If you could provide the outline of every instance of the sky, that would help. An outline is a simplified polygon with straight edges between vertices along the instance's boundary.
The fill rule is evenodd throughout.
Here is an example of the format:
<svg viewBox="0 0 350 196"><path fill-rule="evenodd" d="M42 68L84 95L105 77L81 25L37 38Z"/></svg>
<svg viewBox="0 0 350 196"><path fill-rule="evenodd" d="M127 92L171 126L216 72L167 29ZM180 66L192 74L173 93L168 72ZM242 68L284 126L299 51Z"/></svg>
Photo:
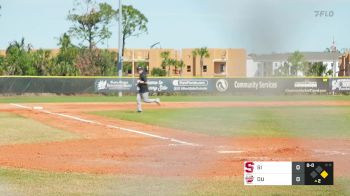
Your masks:
<svg viewBox="0 0 350 196"><path fill-rule="evenodd" d="M350 0L122 0L123 4L132 5L143 13L148 19L148 34L127 39L126 48L149 48L152 44L160 42L162 48L173 48L177 49L205 47L212 48L244 48L250 53L292 52L297 50L304 51L323 51L332 44L334 38L338 49L350 48L350 12L346 9L350 8ZM23 37L36 48L57 48L58 38L68 30L72 23L67 20L68 11L73 8L74 0L0 0L1 9L0 14L0 49L5 49L13 40L19 40ZM111 27L112 37L104 44L100 46L104 48L117 48L118 42L118 24L115 20ZM107 2L117 9L119 0L97 0L97 2ZM316 16L316 11L323 11L334 16ZM73 42L79 44L78 39Z"/></svg>

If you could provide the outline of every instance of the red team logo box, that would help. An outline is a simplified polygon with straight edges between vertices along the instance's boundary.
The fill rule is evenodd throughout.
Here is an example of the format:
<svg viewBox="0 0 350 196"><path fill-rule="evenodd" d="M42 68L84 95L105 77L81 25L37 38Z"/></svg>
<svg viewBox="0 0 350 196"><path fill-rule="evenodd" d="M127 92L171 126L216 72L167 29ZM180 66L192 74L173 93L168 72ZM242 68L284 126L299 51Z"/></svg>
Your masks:
<svg viewBox="0 0 350 196"><path fill-rule="evenodd" d="M244 166L245 174L246 172L245 176L245 180L247 184L252 184L254 180L254 176L252 174L254 171L254 162L246 162Z"/></svg>

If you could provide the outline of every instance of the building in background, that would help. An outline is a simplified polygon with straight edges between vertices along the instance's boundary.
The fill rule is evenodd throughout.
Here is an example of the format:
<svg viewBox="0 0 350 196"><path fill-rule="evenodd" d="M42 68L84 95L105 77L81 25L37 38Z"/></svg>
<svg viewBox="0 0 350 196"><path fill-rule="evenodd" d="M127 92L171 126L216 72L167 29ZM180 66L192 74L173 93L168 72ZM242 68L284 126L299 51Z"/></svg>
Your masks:
<svg viewBox="0 0 350 196"><path fill-rule="evenodd" d="M350 76L350 52L348 52L344 54L339 58L339 71L338 76L342 77L346 76Z"/></svg>
<svg viewBox="0 0 350 196"><path fill-rule="evenodd" d="M203 69L203 77L246 77L246 51L243 49L208 49L210 56L209 58L204 58ZM201 76L200 61L200 56L195 57L191 54L194 49L183 49L181 55L181 60L183 60L186 66L183 72L183 76Z"/></svg>
<svg viewBox="0 0 350 196"><path fill-rule="evenodd" d="M194 48L190 49L184 49L180 50L170 49L126 49L124 56L124 66L132 65L128 72L130 76L134 76L136 73L136 67L140 65L146 65L147 69L150 71L155 68L161 68L162 62L161 53L165 51L169 51L170 53L169 59L170 58L184 61L184 67L181 69L173 67L175 66L170 67L170 76L198 77L201 75L200 60L200 56L194 57L192 53L195 49ZM243 49L212 49L210 48L208 49L210 56L209 58L204 58L203 65L203 77L246 77L246 51ZM168 71L168 67L164 69Z"/></svg>
<svg viewBox="0 0 350 196"><path fill-rule="evenodd" d="M255 55L249 55L247 56L246 71L246 77L258 77L260 76L259 69L259 63L254 60Z"/></svg>
<svg viewBox="0 0 350 196"><path fill-rule="evenodd" d="M294 53L274 53L270 54L264 54L258 55L254 54L250 54L247 59L247 70L249 70L249 74L247 71L247 77L264 77L275 76L275 72L283 65L288 62L288 58ZM310 65L313 63L321 63L327 66L327 70L333 70L334 67L336 73L340 72L339 71L339 62L338 60L342 53L336 52L300 52L304 56L304 60ZM299 73L298 76L303 76L302 73ZM332 66L335 65L335 67Z"/></svg>
<svg viewBox="0 0 350 196"><path fill-rule="evenodd" d="M161 68L162 61L161 54L163 51L167 51L171 52L169 58L178 59L179 57L179 51L177 51L173 49L126 49L124 53L124 66L128 67L128 74L131 76L135 76L133 75L137 74L136 68L141 65L145 66L150 72L153 68Z"/></svg>

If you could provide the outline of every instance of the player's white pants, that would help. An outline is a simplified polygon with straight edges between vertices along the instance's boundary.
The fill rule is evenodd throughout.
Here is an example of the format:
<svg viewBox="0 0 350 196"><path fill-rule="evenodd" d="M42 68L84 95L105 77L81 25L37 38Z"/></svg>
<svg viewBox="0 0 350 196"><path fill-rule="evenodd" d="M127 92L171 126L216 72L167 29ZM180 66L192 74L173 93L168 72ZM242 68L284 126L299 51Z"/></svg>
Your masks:
<svg viewBox="0 0 350 196"><path fill-rule="evenodd" d="M142 100L146 103L155 103L158 101L155 99L149 99L149 93L147 92L145 93L137 93L137 111L142 111Z"/></svg>

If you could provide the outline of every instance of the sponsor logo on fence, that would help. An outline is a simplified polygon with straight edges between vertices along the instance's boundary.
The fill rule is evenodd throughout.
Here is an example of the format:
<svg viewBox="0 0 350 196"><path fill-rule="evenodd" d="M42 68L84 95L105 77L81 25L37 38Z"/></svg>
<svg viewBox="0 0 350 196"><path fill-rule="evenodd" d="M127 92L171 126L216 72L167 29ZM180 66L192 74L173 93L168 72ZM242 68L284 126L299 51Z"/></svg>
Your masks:
<svg viewBox="0 0 350 196"><path fill-rule="evenodd" d="M106 90L107 88L107 81L105 80L100 80L102 81L98 81L96 87L98 91L102 90Z"/></svg>
<svg viewBox="0 0 350 196"><path fill-rule="evenodd" d="M350 91L350 79L336 79L332 80L332 90L335 91L333 90L346 91Z"/></svg>
<svg viewBox="0 0 350 196"><path fill-rule="evenodd" d="M132 86L132 85L129 81L121 80L98 80L96 83L96 90L99 91L117 90L131 90Z"/></svg>
<svg viewBox="0 0 350 196"><path fill-rule="evenodd" d="M169 88L164 81L160 80L150 80L148 81L149 89L150 91L159 92L168 91Z"/></svg>
<svg viewBox="0 0 350 196"><path fill-rule="evenodd" d="M219 79L216 83L216 89L220 92L226 92L228 90L229 86L229 85L227 81L228 80L223 79Z"/></svg>
<svg viewBox="0 0 350 196"><path fill-rule="evenodd" d="M207 91L208 89L209 82L208 80L198 79L181 79L177 80L173 80L174 91Z"/></svg>
<svg viewBox="0 0 350 196"><path fill-rule="evenodd" d="M178 80L174 80L173 83L174 86L208 86L208 80L204 80L188 79L182 79Z"/></svg>
<svg viewBox="0 0 350 196"><path fill-rule="evenodd" d="M293 82L293 86L289 86L284 89L285 93L305 93L326 93L328 89L327 88L324 84L321 83L322 79L304 79L306 80L297 81Z"/></svg>
<svg viewBox="0 0 350 196"><path fill-rule="evenodd" d="M277 89L278 87L278 86L277 82L267 81L252 81L246 82L234 81L234 88L239 89L253 89L257 90L262 89Z"/></svg>
<svg viewBox="0 0 350 196"><path fill-rule="evenodd" d="M317 82L315 81L304 81L300 82L295 82L294 85L295 88L317 88L318 86Z"/></svg>

